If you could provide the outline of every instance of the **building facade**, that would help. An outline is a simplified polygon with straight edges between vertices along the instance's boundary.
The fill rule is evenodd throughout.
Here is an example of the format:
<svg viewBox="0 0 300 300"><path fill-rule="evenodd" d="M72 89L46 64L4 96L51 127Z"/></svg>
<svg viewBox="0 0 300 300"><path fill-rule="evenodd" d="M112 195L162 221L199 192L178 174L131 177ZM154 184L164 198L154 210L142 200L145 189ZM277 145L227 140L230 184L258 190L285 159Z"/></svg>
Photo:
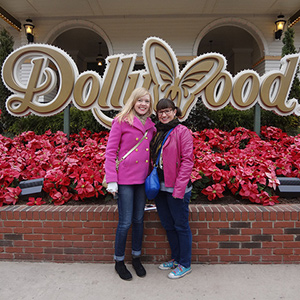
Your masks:
<svg viewBox="0 0 300 300"><path fill-rule="evenodd" d="M6 28L14 38L15 48L28 43L24 30L24 25L30 19L34 25L33 32L34 42L56 45L70 54L76 63L80 72L90 69L103 73L104 66L98 68L97 59L100 55L105 57L109 55L137 53L136 69L143 69L142 52L143 41L150 36L157 36L166 41L173 48L181 65L198 55L209 52L218 52L225 56L228 64L227 69L234 75L244 69L253 69L261 75L270 70L278 69L283 44L281 39L275 38L275 23L279 14L286 23L282 32L292 25L295 30L295 43L296 49L300 49L300 6L298 0L276 1L271 0L263 1L226 0L202 1L196 0L182 1L178 0L168 1L158 1L114 0L110 1L96 0L67 0L63 1L55 0L51 1L41 0L37 1L5 0L1 3L1 15L0 26Z"/></svg>

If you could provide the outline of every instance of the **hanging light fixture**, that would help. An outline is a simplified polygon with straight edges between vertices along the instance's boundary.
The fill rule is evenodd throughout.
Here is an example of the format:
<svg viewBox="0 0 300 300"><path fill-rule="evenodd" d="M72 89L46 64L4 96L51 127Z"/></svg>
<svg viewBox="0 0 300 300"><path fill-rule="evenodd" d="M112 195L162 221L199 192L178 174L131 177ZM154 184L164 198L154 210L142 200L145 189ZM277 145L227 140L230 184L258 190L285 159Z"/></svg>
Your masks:
<svg viewBox="0 0 300 300"><path fill-rule="evenodd" d="M275 38L276 40L280 40L281 38L282 32L283 34L284 27L286 23L286 20L284 19L284 15L280 15L277 18L276 22L275 20L275 27L276 25L275 32Z"/></svg>
<svg viewBox="0 0 300 300"><path fill-rule="evenodd" d="M33 30L35 26L33 24L31 19L26 19L26 23L24 24L25 32L27 37L28 43L30 43L34 42L34 39Z"/></svg>
<svg viewBox="0 0 300 300"><path fill-rule="evenodd" d="M97 56L96 60L99 67L103 66L105 63L105 59L102 54L101 49L101 44L103 43L99 42L99 54Z"/></svg>

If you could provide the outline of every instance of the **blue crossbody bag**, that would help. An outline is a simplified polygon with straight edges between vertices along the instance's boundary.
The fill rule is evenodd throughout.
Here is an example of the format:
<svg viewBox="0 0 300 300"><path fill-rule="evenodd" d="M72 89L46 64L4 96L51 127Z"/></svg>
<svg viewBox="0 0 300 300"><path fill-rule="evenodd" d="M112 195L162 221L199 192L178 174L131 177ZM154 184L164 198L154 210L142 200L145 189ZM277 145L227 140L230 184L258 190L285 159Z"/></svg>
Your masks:
<svg viewBox="0 0 300 300"><path fill-rule="evenodd" d="M164 144L169 135L174 128L172 128L167 134L163 141L155 164L152 171L148 177L146 178L145 185L145 190L147 198L150 200L154 199L157 195L160 189L160 183L158 175L157 169L159 162L160 157L162 150Z"/></svg>

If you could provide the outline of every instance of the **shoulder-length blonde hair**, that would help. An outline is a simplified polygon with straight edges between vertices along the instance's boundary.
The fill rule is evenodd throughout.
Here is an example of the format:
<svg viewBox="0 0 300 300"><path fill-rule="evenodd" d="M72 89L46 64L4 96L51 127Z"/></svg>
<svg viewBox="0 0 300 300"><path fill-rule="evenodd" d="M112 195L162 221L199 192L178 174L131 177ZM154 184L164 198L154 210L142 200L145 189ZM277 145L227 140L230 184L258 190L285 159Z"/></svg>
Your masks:
<svg viewBox="0 0 300 300"><path fill-rule="evenodd" d="M120 123L125 120L129 122L129 124L133 124L134 114L134 107L138 99L146 95L150 95L150 105L149 110L146 115L148 117L152 114L153 110L153 103L151 95L148 90L142 87L138 88L136 88L131 94L126 103L121 111L116 117Z"/></svg>

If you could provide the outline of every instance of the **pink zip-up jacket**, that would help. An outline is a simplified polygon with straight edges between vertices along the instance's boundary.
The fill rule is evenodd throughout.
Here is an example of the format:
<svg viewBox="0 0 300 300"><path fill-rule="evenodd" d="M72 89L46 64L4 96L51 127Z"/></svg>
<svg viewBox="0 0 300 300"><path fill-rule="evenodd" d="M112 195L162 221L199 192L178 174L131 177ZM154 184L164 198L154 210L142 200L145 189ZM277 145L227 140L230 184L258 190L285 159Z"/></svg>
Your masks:
<svg viewBox="0 0 300 300"><path fill-rule="evenodd" d="M175 188L172 195L174 198L178 198L182 199L184 196L186 188L191 176L192 170L194 164L193 145L193 138L190 130L186 127L180 124L176 126L174 130L170 134L163 146L163 150L162 154L164 174L165 186Z"/></svg>
<svg viewBox="0 0 300 300"><path fill-rule="evenodd" d="M156 131L155 124L148 117L144 126L139 119L135 115L132 126L126 120L120 123L115 118L113 121L107 145L105 157L106 159L105 163L106 181L108 182L116 182L119 184L129 185L136 184L143 184L149 173L150 161L150 142ZM128 151L134 147L143 136L147 129L148 133L146 137L138 147L128 156L124 160L120 162L118 172L116 169L116 158L121 159Z"/></svg>

